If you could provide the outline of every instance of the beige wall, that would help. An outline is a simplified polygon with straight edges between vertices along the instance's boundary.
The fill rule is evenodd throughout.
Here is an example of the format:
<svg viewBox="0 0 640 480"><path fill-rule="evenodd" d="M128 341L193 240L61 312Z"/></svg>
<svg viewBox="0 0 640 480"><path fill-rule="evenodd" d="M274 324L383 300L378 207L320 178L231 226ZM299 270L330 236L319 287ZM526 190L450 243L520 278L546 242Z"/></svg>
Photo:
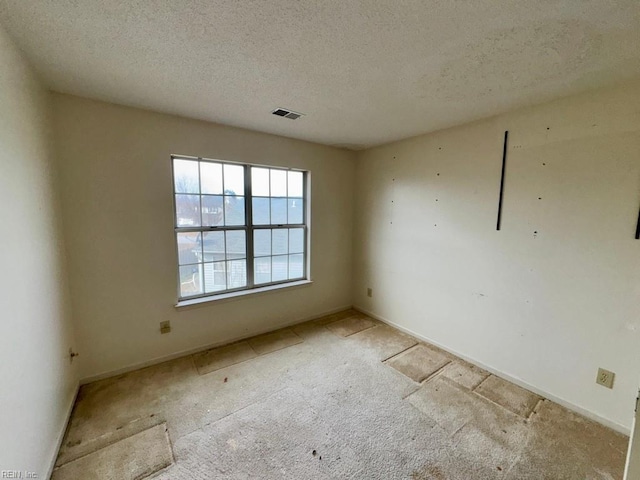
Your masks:
<svg viewBox="0 0 640 480"><path fill-rule="evenodd" d="M269 135L63 95L54 94L54 121L60 167L64 217L69 255L75 321L82 355L82 377L86 379L198 348L269 330L309 317L351 305L351 262L354 162L355 155L347 151ZM176 309L176 259L173 228L173 214L170 154L179 154L245 162L295 167L312 171L312 214L311 263L312 285L247 296L229 301L207 303L195 308ZM173 331L166 335L159 334L159 321L170 320Z"/></svg>
<svg viewBox="0 0 640 480"><path fill-rule="evenodd" d="M52 466L77 386L76 364L71 366L68 351L73 344L61 232L54 186L50 140L49 96L4 31L0 29L0 227L2 231L0 238L0 304L2 311L0 322L0 427L0 470L15 470L35 472L39 478L45 478Z"/></svg>
<svg viewBox="0 0 640 480"><path fill-rule="evenodd" d="M639 337L640 243L633 238L640 200L639 82L508 113L498 117L368 150L357 155L346 151L279 137L53 93L53 114L74 313L82 363L81 378L90 379L275 328L352 304L622 431L627 431L640 375ZM169 155L180 154L308 169L312 171L312 285L176 310L176 283ZM510 130L502 232L495 231L503 132ZM594 384L598 366L617 372L615 388L610 391ZM160 336L158 323L171 319L173 332ZM366 297L366 287L373 287L373 298Z"/></svg>
<svg viewBox="0 0 640 480"><path fill-rule="evenodd" d="M358 159L354 286L355 305L564 403L623 431L630 427L636 390L640 377L640 241L634 239L640 197L640 82L577 96L362 152ZM510 130L502 231L495 231L504 130ZM613 391L595 384L596 370L601 366L618 374ZM366 287L373 287L373 298L366 297Z"/></svg>

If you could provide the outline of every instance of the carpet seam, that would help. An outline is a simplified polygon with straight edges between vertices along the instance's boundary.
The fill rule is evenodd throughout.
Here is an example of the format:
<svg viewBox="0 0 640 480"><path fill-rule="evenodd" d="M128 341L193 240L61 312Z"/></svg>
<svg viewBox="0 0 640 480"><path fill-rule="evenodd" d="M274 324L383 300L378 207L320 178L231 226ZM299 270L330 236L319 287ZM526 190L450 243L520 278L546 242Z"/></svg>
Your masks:
<svg viewBox="0 0 640 480"><path fill-rule="evenodd" d="M419 342L417 342L417 343L406 348L380 361L383 363L385 363L389 360L403 353L419 344Z"/></svg>
<svg viewBox="0 0 640 480"><path fill-rule="evenodd" d="M286 387L281 389L274 392L264 399L256 401L244 406L239 409L229 413L219 418L214 421L206 423L196 428L192 431L178 438L182 438L198 430L202 430L203 428L214 424L228 417L264 401L268 398L290 388L291 387Z"/></svg>
<svg viewBox="0 0 640 480"><path fill-rule="evenodd" d="M422 384L420 385L424 385L427 383L443 371L444 367L445 368L452 363L453 363L453 360L449 360L449 361L435 371L428 375L420 381L418 383Z"/></svg>
<svg viewBox="0 0 640 480"><path fill-rule="evenodd" d="M422 344L419 342L414 345L390 357L383 361L383 363L387 364L388 361L403 354L416 347Z"/></svg>
<svg viewBox="0 0 640 480"><path fill-rule="evenodd" d="M372 326L364 328L364 329L354 332L344 336L344 337L341 338L347 338L359 333L369 330L376 327L378 325L372 325Z"/></svg>
<svg viewBox="0 0 640 480"><path fill-rule="evenodd" d="M474 394L477 396L477 397L491 403L492 404L496 405L505 411L519 418L519 419L528 423L529 421L528 417L524 417L521 415L509 409L493 400L482 395L475 391L470 392Z"/></svg>

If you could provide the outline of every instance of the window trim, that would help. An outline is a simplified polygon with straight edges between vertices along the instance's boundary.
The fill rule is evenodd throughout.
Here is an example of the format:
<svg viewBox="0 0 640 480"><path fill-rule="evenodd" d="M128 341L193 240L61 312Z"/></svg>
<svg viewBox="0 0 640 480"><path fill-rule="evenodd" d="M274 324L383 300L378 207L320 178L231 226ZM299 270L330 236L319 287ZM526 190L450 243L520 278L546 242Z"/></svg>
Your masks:
<svg viewBox="0 0 640 480"><path fill-rule="evenodd" d="M193 307L210 302L215 302L230 301L250 295L264 294L285 289L304 287L313 284L313 280L307 279L301 280L294 280L283 283L274 284L266 286L261 286L250 289L246 289L234 291L226 291L223 293L201 297L190 297L183 300L179 300L173 307L178 308Z"/></svg>
<svg viewBox="0 0 640 480"><path fill-rule="evenodd" d="M170 158L171 166L173 213L176 277L177 275L177 300L176 307L188 306L215 300L221 300L238 297L254 293L261 293L288 287L293 287L312 283L310 271L310 209L311 205L310 196L310 171L298 168L261 164L249 163L176 154L172 154ZM244 167L244 190L245 225L219 226L177 227L177 214L174 160L198 161L199 181L201 162L208 162L222 165L230 164ZM181 297L181 286L178 233L199 232L202 236L200 242L204 242L204 233L216 231L224 232L236 230L246 232L245 242L246 256L246 286L236 288ZM302 224L274 224L254 225L252 216L253 202L251 172L252 167L302 173L303 184L302 197L304 204ZM254 231L264 229L268 230L281 229L287 230L291 228L302 228L304 233L303 276L298 278L265 283L255 284L254 271L255 257L253 247ZM202 203L202 191L198 194L200 203ZM268 196L258 198L281 198ZM267 258L274 258L273 254ZM205 265L201 262L197 265Z"/></svg>

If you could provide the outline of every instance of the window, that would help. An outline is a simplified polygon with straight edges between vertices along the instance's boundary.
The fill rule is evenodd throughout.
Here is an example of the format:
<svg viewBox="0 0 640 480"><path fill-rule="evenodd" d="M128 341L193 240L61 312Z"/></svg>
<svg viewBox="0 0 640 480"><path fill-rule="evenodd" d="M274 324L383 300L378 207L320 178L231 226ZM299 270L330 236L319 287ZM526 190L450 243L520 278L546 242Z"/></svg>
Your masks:
<svg viewBox="0 0 640 480"><path fill-rule="evenodd" d="M247 165L210 160L173 156L175 229L178 259L179 297L182 300L302 280L307 278L307 200L306 195L307 173L297 170Z"/></svg>

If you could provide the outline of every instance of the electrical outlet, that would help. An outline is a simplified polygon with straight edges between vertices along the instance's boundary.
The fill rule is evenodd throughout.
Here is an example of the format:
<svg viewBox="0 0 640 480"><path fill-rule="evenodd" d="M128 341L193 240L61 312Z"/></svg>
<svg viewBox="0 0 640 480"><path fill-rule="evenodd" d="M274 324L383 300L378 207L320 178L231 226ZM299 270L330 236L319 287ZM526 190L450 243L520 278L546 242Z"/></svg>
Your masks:
<svg viewBox="0 0 640 480"><path fill-rule="evenodd" d="M171 331L170 321L162 321L164 322L160 322L160 333L163 334L170 333Z"/></svg>
<svg viewBox="0 0 640 480"><path fill-rule="evenodd" d="M372 288L367 288L367 295L368 297L372 297Z"/></svg>
<svg viewBox="0 0 640 480"><path fill-rule="evenodd" d="M597 375L596 383L605 387L612 389L615 376L615 373L601 368L599 368Z"/></svg>

